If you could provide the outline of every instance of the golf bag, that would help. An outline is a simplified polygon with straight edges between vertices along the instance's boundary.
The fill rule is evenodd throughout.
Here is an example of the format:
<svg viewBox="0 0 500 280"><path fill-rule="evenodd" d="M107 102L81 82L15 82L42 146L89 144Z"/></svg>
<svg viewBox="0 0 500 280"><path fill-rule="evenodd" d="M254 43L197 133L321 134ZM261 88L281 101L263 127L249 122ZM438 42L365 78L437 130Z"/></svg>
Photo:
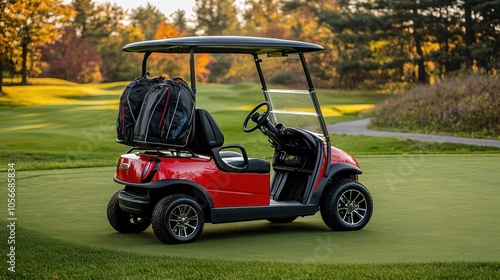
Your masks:
<svg viewBox="0 0 500 280"><path fill-rule="evenodd" d="M117 134L116 142L127 145L133 145L133 133L137 118L139 114L145 95L153 85L161 82L165 79L161 77L151 79L147 79L145 76L141 78L136 78L126 86L120 98L119 110L116 124Z"/></svg>
<svg viewBox="0 0 500 280"><path fill-rule="evenodd" d="M193 118L195 107L195 97L193 92L184 80L178 78L165 80L151 87L144 98L140 112L138 116L133 135L133 141L135 145L143 147L154 147L181 148L186 146L190 139Z"/></svg>

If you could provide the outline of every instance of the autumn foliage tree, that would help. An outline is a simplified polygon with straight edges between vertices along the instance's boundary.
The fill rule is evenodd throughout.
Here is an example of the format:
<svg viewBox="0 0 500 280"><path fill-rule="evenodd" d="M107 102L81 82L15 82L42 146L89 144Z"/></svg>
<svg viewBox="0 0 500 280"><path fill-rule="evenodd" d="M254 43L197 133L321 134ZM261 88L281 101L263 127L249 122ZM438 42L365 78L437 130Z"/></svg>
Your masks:
<svg viewBox="0 0 500 280"><path fill-rule="evenodd" d="M19 0L15 1L7 1L4 5L2 12L2 26L5 32L2 32L2 62L10 62L13 68L12 70L21 73L21 84L27 84L28 71L34 74L39 74L41 70L40 66L41 48L45 45L52 42L61 36L61 30L67 23L73 14L73 9L66 5L62 4L62 0Z"/></svg>
<svg viewBox="0 0 500 280"><path fill-rule="evenodd" d="M162 54L152 54L148 61L149 68L167 77L181 77L188 81L190 72L189 63L189 57L185 55L178 55L172 54L168 55ZM196 78L202 82L206 82L210 73L207 67L211 60L210 56L206 54L197 54L195 57L195 66ZM165 39L186 36L186 30L183 32L179 31L174 25L166 21L164 21L158 25L155 39Z"/></svg>
<svg viewBox="0 0 500 280"><path fill-rule="evenodd" d="M87 40L77 36L75 28L67 27L62 38L53 44L47 45L42 49L42 55L45 67L43 76L50 77L55 77L67 80L81 83L100 82L102 79L101 68L103 63L99 53Z"/></svg>
<svg viewBox="0 0 500 280"><path fill-rule="evenodd" d="M374 0L366 1L344 0L229 0L195 0L194 17L188 19L185 11L178 11L165 17L156 5L149 4L127 11L115 4L98 2L94 0L71 0L71 5L63 5L69 0L6 0L0 2L0 73L21 74L24 84L29 76L46 75L83 82L131 80L141 74L141 54L123 53L121 48L128 43L143 40L203 35L240 35L270 37L312 42L325 46L325 51L308 54L310 69L316 79L315 84L326 87L349 88L383 88L433 82L463 72L480 72L496 75L500 66L500 11L497 0L420 0ZM237 56L197 55L196 64L199 81L230 83L255 80L249 74L255 66L252 60ZM188 73L185 57L154 55L150 58L151 68L160 74L187 77ZM293 72L287 63L277 63L271 59L263 64L271 83L292 84L299 73Z"/></svg>

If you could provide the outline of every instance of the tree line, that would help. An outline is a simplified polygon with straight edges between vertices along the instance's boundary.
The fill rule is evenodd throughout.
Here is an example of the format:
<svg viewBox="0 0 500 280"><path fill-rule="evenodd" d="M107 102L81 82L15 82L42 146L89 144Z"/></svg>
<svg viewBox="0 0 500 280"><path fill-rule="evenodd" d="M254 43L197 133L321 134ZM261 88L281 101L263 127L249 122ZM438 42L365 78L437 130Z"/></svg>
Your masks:
<svg viewBox="0 0 500 280"><path fill-rule="evenodd" d="M0 72L2 76L21 76L23 85L28 83L28 77L55 77L82 83L132 80L140 71L140 55L123 53L120 48L129 42L186 36L223 35L242 35L280 38L313 42L324 46L326 51L308 56L318 86L345 88L381 88L389 86L432 82L457 73L478 72L496 75L500 66L499 56L500 48L500 0L398 0L247 0L243 2L234 0L196 0L193 19L187 18L185 11L179 10L170 15L165 15L155 6L148 4L129 11L110 3L98 4L91 0L73 0L67 5L61 0L2 0L0 19ZM202 81L229 83L251 79L242 75L250 65L239 58L203 55L197 58L197 78ZM182 57L154 55L150 58L152 67L162 74L174 73L179 76L187 75L188 67ZM295 74L285 64L272 66L278 69L271 78L274 83L293 83Z"/></svg>

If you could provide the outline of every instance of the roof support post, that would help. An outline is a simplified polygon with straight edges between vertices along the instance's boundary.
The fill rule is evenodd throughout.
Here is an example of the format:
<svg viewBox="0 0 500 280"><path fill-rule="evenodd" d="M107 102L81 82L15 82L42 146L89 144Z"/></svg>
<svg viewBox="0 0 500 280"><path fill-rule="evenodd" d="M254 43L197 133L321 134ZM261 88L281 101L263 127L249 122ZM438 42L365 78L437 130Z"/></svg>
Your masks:
<svg viewBox="0 0 500 280"><path fill-rule="evenodd" d="M197 46L191 46L190 49L190 70L191 88L192 90L196 97L196 84L195 63L194 54L196 47Z"/></svg>
<svg viewBox="0 0 500 280"><path fill-rule="evenodd" d="M257 54L253 54L254 60L257 70L262 87L262 90L265 91L267 90L267 87L262 70L260 64L261 60L262 61L258 56Z"/></svg>
<svg viewBox="0 0 500 280"><path fill-rule="evenodd" d="M148 51L149 52L145 52L142 62L142 73L141 77L145 77L148 74L147 69L147 61L152 52Z"/></svg>
<svg viewBox="0 0 500 280"><path fill-rule="evenodd" d="M327 160L326 169L324 175L326 177L329 172L330 165L331 159L331 146L330 137L328 131L321 109L315 90L307 64L303 52L298 52L303 68L307 81L308 86L310 95L311 98L320 122L321 128L326 141L327 155Z"/></svg>

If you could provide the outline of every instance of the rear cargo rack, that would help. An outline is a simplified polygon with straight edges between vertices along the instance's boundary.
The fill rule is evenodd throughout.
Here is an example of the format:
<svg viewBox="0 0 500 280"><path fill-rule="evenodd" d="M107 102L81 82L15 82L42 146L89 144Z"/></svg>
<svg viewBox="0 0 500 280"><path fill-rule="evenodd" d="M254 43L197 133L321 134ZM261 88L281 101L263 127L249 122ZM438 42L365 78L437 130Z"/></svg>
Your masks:
<svg viewBox="0 0 500 280"><path fill-rule="evenodd" d="M198 157L198 155L197 155L190 150L186 149L172 149L150 148L138 147L134 147L125 152L128 154L132 153L134 151L142 152L146 154L154 154L158 157L188 157L186 158Z"/></svg>

